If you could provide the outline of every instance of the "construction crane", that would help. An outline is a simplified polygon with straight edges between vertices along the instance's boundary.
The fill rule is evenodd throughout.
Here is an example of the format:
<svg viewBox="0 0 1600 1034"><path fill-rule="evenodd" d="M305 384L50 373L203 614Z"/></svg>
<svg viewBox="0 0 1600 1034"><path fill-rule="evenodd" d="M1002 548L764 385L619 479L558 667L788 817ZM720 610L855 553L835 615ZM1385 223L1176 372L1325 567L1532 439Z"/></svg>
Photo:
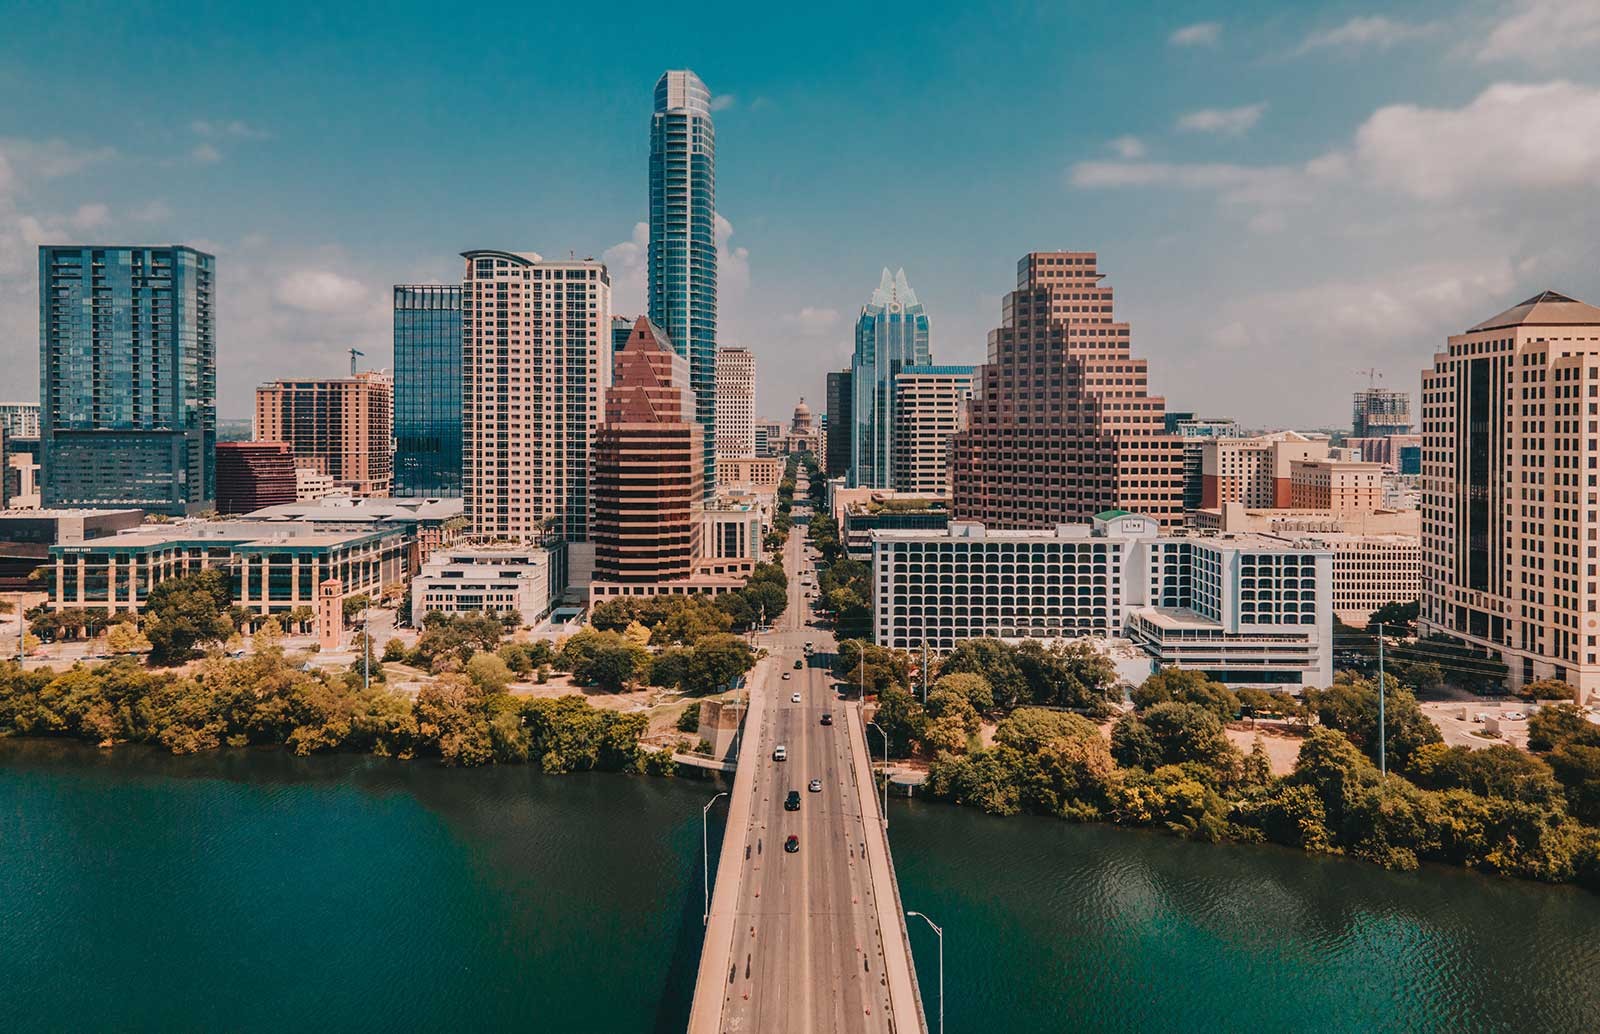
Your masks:
<svg viewBox="0 0 1600 1034"><path fill-rule="evenodd" d="M1356 373L1368 376L1370 387L1375 387L1377 380L1382 379L1383 373L1375 368L1366 368L1355 371Z"/></svg>
<svg viewBox="0 0 1600 1034"><path fill-rule="evenodd" d="M359 349L353 348L348 349L350 357L350 373L353 378L357 373L357 357L364 357L365 353Z"/></svg>

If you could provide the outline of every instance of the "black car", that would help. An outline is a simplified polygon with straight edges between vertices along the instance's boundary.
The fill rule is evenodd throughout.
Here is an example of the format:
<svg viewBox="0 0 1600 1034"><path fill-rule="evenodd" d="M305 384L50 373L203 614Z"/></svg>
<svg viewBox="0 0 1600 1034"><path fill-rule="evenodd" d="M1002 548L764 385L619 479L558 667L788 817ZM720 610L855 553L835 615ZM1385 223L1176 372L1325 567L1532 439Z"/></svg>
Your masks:
<svg viewBox="0 0 1600 1034"><path fill-rule="evenodd" d="M797 659L794 663L793 667L797 670L803 669L804 665L802 660Z"/></svg>
<svg viewBox="0 0 1600 1034"><path fill-rule="evenodd" d="M799 840L797 835L790 834L786 840L784 846L784 850L788 853L797 853L799 849Z"/></svg>
<svg viewBox="0 0 1600 1034"><path fill-rule="evenodd" d="M798 790L791 789L788 794L784 804L785 811L799 811L801 803L801 796Z"/></svg>
<svg viewBox="0 0 1600 1034"><path fill-rule="evenodd" d="M826 726L831 726L833 723L833 718L832 714L828 712L825 712L821 714L820 724Z"/></svg>

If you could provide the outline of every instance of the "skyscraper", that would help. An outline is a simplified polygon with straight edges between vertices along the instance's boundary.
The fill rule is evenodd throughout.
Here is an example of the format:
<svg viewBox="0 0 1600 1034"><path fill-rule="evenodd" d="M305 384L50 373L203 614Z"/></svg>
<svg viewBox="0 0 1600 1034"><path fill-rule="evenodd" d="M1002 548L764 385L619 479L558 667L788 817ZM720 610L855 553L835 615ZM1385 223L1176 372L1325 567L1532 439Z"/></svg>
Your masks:
<svg viewBox="0 0 1600 1034"><path fill-rule="evenodd" d="M892 275L885 267L878 286L858 317L852 366L853 416L850 423L852 444L850 487L890 488L892 481L893 422L892 400L894 377L905 367L930 364L929 319L901 269Z"/></svg>
<svg viewBox="0 0 1600 1034"><path fill-rule="evenodd" d="M695 393L696 415L708 443L715 443L716 403L717 262L715 184L715 139L708 89L692 71L666 71L656 83L651 129L648 264L648 315L667 334L674 349L690 361L690 388ZM704 492L710 497L715 491L715 448L707 448L704 457Z"/></svg>
<svg viewBox="0 0 1600 1034"><path fill-rule="evenodd" d="M615 356L614 384L607 397L605 422L596 432L594 445L593 534L595 549L595 591L602 594L619 585L651 586L690 578L701 551L703 494L700 482L705 441L688 384L691 367L650 320L641 316L623 348Z"/></svg>
<svg viewBox="0 0 1600 1034"><path fill-rule="evenodd" d="M753 426L754 418L755 359L747 348L723 347L718 349L715 371L716 387L716 439L715 450L718 457L747 457L755 455Z"/></svg>
<svg viewBox="0 0 1600 1034"><path fill-rule="evenodd" d="M466 252L462 299L463 349L463 507L472 535L534 542L552 538L579 543L588 541L589 443L603 415L612 364L611 284L605 265L593 259L548 261L536 254L481 250ZM573 581L587 581L588 564L570 550Z"/></svg>
<svg viewBox="0 0 1600 1034"><path fill-rule="evenodd" d="M1353 398L1352 425L1352 438L1381 438L1396 434L1408 434L1412 429L1411 400L1408 392L1372 387L1356 392Z"/></svg>
<svg viewBox="0 0 1600 1034"><path fill-rule="evenodd" d="M393 385L387 375L367 370L352 377L305 380L281 380L257 386L253 438L258 442L283 442L291 446L296 466L330 478L336 487L356 497L389 496L392 482Z"/></svg>
<svg viewBox="0 0 1600 1034"><path fill-rule="evenodd" d="M42 503L47 507L139 507L173 516L205 510L215 498L216 391L213 256L187 246L41 246L39 250Z"/></svg>
<svg viewBox="0 0 1600 1034"><path fill-rule="evenodd" d="M851 369L832 371L827 374L826 387L826 400L827 431L825 457L825 472L830 479L848 476L852 452L853 374Z"/></svg>
<svg viewBox="0 0 1600 1034"><path fill-rule="evenodd" d="M950 489L949 449L952 438L962 428L966 409L971 399L975 368L970 366L930 366L907 366L897 374L893 383L893 432L891 456L891 486L895 492L948 496Z"/></svg>
<svg viewBox="0 0 1600 1034"><path fill-rule="evenodd" d="M1512 686L1551 676L1576 686L1580 703L1600 695L1600 634L1594 624L1600 598L1595 577L1597 522L1595 500L1600 444L1592 409L1600 374L1600 309L1548 290L1447 339L1447 347L1422 374L1422 586L1419 632L1442 634L1497 656L1508 665Z"/></svg>
<svg viewBox="0 0 1600 1034"><path fill-rule="evenodd" d="M462 390L461 285L448 285L395 285L393 296L394 402L394 496L461 496L462 454Z"/></svg>
<svg viewBox="0 0 1600 1034"><path fill-rule="evenodd" d="M952 516L1006 529L1048 528L1087 520L1100 512L1119 508L1145 514L1168 526L1182 525L1183 475L1181 440L1164 432L1164 398L1148 395L1147 362L1131 356L1128 324L1114 321L1111 288L1102 284L1094 252L1048 252L1028 254L1018 262L1018 287L1003 301L1003 324L989 335L987 363L981 367L970 410L969 428L955 436L952 473Z"/></svg>

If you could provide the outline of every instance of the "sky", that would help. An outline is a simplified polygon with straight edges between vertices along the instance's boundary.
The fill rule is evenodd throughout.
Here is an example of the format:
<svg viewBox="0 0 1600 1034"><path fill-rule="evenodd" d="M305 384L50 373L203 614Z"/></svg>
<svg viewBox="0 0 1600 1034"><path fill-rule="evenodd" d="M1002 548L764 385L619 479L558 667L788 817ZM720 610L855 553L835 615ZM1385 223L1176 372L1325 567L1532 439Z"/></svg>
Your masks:
<svg viewBox="0 0 1600 1034"><path fill-rule="evenodd" d="M0 59L0 397L38 398L37 246L42 243L187 243L217 255L219 416L248 418L259 381L347 371L350 346L380 369L391 357L390 284L458 280L462 250L485 247L606 259L621 315L642 312L649 120L654 82L665 68L694 68L715 95L722 342L756 352L759 412L785 418L802 394L821 412L826 371L848 365L855 317L886 267L904 269L930 315L935 362L980 363L1020 257L1032 250L1093 250L1166 405L1259 427L1348 425L1350 395L1379 370L1382 386L1412 390L1447 336L1546 288L1600 303L1600 4L1592 0L1469 0L1453 3L1110 2L646 5L369 3L48 3L8 0Z"/></svg>

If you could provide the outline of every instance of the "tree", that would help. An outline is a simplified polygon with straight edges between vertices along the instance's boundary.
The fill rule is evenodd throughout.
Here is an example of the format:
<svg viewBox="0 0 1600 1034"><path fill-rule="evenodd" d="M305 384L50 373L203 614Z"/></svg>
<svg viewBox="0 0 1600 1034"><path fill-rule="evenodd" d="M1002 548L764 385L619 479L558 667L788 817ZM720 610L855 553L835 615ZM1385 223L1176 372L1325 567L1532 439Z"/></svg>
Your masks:
<svg viewBox="0 0 1600 1034"><path fill-rule="evenodd" d="M137 654L148 653L152 648L152 643L131 619L112 626L107 633L107 647L112 654Z"/></svg>
<svg viewBox="0 0 1600 1034"><path fill-rule="evenodd" d="M390 638L385 644L382 658L383 662L405 662L407 650L404 642L398 638Z"/></svg>
<svg viewBox="0 0 1600 1034"><path fill-rule="evenodd" d="M965 672L957 672L939 677L933 686L935 692L953 693L964 698L979 712L994 707L994 697L993 690L987 679L980 674Z"/></svg>
<svg viewBox="0 0 1600 1034"><path fill-rule="evenodd" d="M422 742L436 750L445 764L471 766L489 763L493 758L493 747L483 691L463 676L447 674L424 686L418 694L415 706L418 723L418 735Z"/></svg>
<svg viewBox="0 0 1600 1034"><path fill-rule="evenodd" d="M983 676L990 683L996 704L1005 708L1015 707L1018 702L1028 699L1030 688L1022 670L1017 661L1014 648L995 638L982 637L962 641L939 665L940 676L957 673L969 673Z"/></svg>
<svg viewBox="0 0 1600 1034"><path fill-rule="evenodd" d="M1582 709L1573 703L1565 702L1541 707L1532 713L1528 719L1529 749L1535 752L1547 752L1570 737L1585 730L1591 724L1587 720Z"/></svg>
<svg viewBox="0 0 1600 1034"><path fill-rule="evenodd" d="M646 648L624 637L622 641L600 645L581 673L576 670L573 674L610 692L620 692L629 684L648 675L651 656Z"/></svg>
<svg viewBox="0 0 1600 1034"><path fill-rule="evenodd" d="M1151 768L1192 762L1221 774L1228 774L1239 761L1239 753L1226 738L1221 721L1211 709L1199 704L1170 701L1155 704L1136 715L1124 716L1112 730L1111 752L1119 763L1129 767Z"/></svg>
<svg viewBox="0 0 1600 1034"><path fill-rule="evenodd" d="M1262 740L1258 734L1253 740L1250 752L1245 756L1242 768L1241 783L1248 787L1264 787L1270 785L1273 777L1270 757L1267 752Z"/></svg>
<svg viewBox="0 0 1600 1034"><path fill-rule="evenodd" d="M1414 635L1416 622L1420 612L1420 601L1409 602L1390 602L1375 610L1369 618L1367 627L1375 631L1378 624L1384 625L1386 635L1399 636Z"/></svg>
<svg viewBox="0 0 1600 1034"><path fill-rule="evenodd" d="M730 688L735 679L749 670L755 662L754 652L744 638L728 633L721 633L702 638L690 651L681 676L681 684L684 691L693 695L702 695L724 691Z"/></svg>
<svg viewBox="0 0 1600 1034"><path fill-rule="evenodd" d="M950 691L937 689L930 693L924 706L929 716L936 720L951 719L961 727L964 736L976 734L981 726L981 720L976 710L965 696Z"/></svg>
<svg viewBox="0 0 1600 1034"><path fill-rule="evenodd" d="M651 631L636 620L629 623L622 633L629 641L640 647L646 647L651 641Z"/></svg>
<svg viewBox="0 0 1600 1034"><path fill-rule="evenodd" d="M929 720L920 703L907 691L898 687L890 687L879 694L879 705L873 720L887 735L889 756L894 757L906 757L912 754L916 746L920 745L927 731Z"/></svg>
<svg viewBox="0 0 1600 1034"><path fill-rule="evenodd" d="M1498 797L1544 805L1561 806L1561 787L1556 781L1549 763L1504 743L1476 751L1463 746L1451 747L1441 743L1423 745L1413 755L1407 775L1420 786L1434 790L1464 789L1483 797Z"/></svg>
<svg viewBox="0 0 1600 1034"><path fill-rule="evenodd" d="M349 622L364 610L370 607L372 603L370 595L364 594L356 594L345 597L342 603L342 615L345 622Z"/></svg>
<svg viewBox="0 0 1600 1034"><path fill-rule="evenodd" d="M152 661L163 664L178 663L189 659L198 645L225 641L235 630L225 615L231 603L231 592L227 575L219 569L211 568L156 583L145 600L146 634L152 644Z"/></svg>
<svg viewBox="0 0 1600 1034"><path fill-rule="evenodd" d="M1334 685L1324 690L1308 689L1305 694L1306 705L1324 726L1344 732L1353 744L1376 762L1379 748L1378 725L1378 699L1376 682L1341 672ZM1414 696L1403 686L1388 680L1385 693L1385 716L1387 751L1394 765L1404 769L1413 753L1423 745L1442 741L1438 728L1421 712Z"/></svg>
<svg viewBox="0 0 1600 1034"><path fill-rule="evenodd" d="M476 687L486 694L502 693L516 678L508 665L498 655L485 652L480 652L473 655L468 661L465 671L467 676Z"/></svg>
<svg viewBox="0 0 1600 1034"><path fill-rule="evenodd" d="M1591 724L1588 728L1561 741L1545 757L1555 777L1564 788L1569 810L1573 816L1590 825L1600 825L1600 727Z"/></svg>
<svg viewBox="0 0 1600 1034"><path fill-rule="evenodd" d="M1149 676L1131 695L1135 707L1142 710L1158 703L1175 701L1198 704L1213 712L1223 722L1230 720L1240 711L1240 699L1226 685L1212 680L1202 672L1168 667Z"/></svg>
<svg viewBox="0 0 1600 1034"><path fill-rule="evenodd" d="M276 618L270 616L255 632L252 637L252 644L255 650L264 651L281 647L283 631Z"/></svg>
<svg viewBox="0 0 1600 1034"><path fill-rule="evenodd" d="M1540 679L1526 682L1516 689L1516 695L1528 701L1573 701L1576 697L1575 688L1566 682L1558 679Z"/></svg>
<svg viewBox="0 0 1600 1034"><path fill-rule="evenodd" d="M638 618L638 610L635 598L627 597L616 597L592 606L589 616L589 624L599 631L621 631Z"/></svg>
<svg viewBox="0 0 1600 1034"><path fill-rule="evenodd" d="M1018 708L999 723L995 733L996 742L1015 749L1026 754L1036 752L1050 742L1064 739L1103 738L1095 725L1079 715L1040 708Z"/></svg>

